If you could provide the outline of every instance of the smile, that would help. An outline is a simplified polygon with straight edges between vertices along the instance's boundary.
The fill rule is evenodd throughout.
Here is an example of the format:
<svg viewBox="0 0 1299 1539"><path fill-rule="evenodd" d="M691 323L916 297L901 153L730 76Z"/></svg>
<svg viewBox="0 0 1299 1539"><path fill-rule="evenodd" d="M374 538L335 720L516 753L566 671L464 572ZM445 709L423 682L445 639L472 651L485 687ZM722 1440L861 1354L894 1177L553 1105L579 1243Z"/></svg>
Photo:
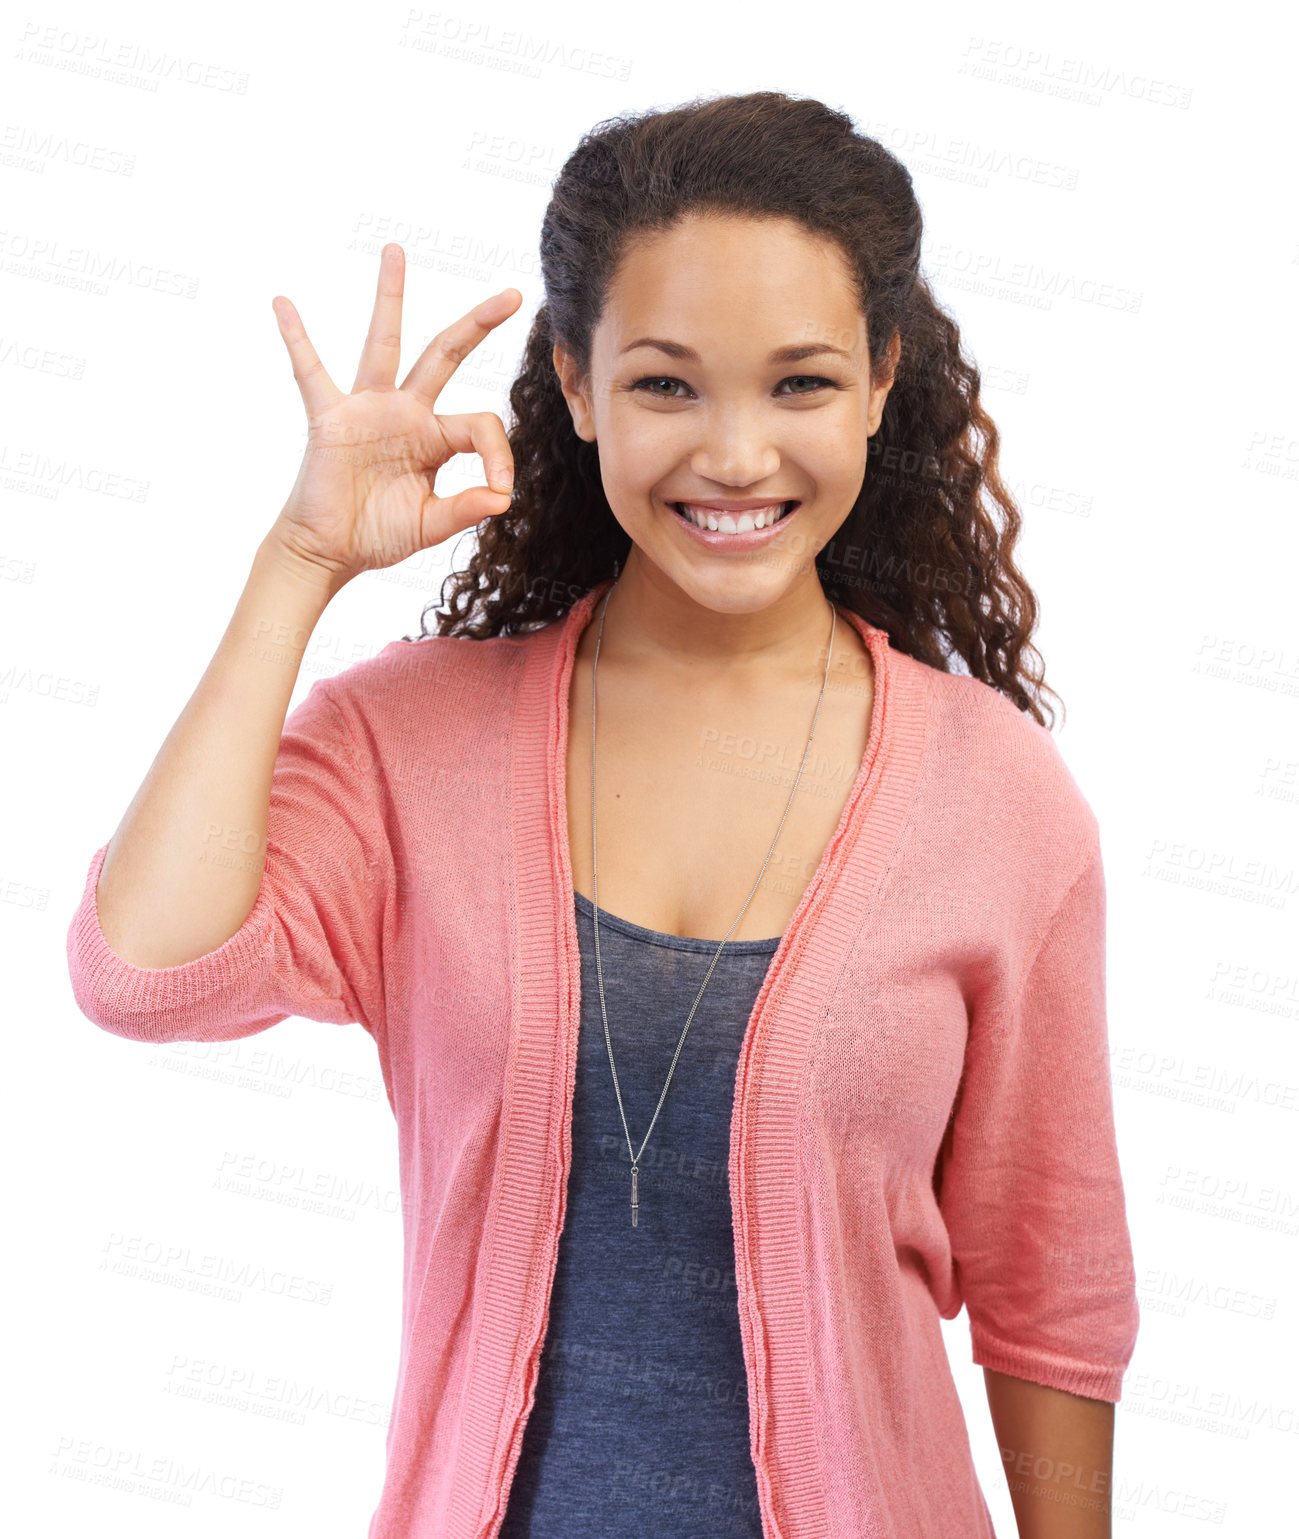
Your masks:
<svg viewBox="0 0 1299 1539"><path fill-rule="evenodd" d="M736 511L717 508L705 503L688 503L678 502L671 505L680 518L697 530L713 532L728 536L742 535L773 527L788 517L798 505L796 501L774 502L765 506Z"/></svg>
<svg viewBox="0 0 1299 1539"><path fill-rule="evenodd" d="M705 502L670 502L678 524L707 549L727 549L744 552L777 539L803 503L798 502L772 502L765 506L738 509L716 508Z"/></svg>

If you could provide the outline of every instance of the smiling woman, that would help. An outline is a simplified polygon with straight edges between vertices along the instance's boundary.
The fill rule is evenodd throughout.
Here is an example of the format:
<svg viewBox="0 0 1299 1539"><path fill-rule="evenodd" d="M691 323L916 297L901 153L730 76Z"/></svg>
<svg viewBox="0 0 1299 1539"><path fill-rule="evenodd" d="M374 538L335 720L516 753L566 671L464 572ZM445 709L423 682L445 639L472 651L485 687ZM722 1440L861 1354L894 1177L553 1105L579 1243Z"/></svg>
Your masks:
<svg viewBox="0 0 1299 1539"><path fill-rule="evenodd" d="M94 855L68 940L75 998L103 1028L142 1042L237 1040L291 1016L361 1024L373 1038L397 1127L405 1244L401 1352L373 1539L601 1539L616 1532L665 1539L994 1539L940 1325L964 1310L1006 1464L1022 1539L1106 1536L1113 1416L1139 1321L1107 1066L1104 879L1097 822L1042 720L1032 595L1010 558L1019 519L996 473L997 432L979 405L979 375L919 274L921 217L905 167L825 104L765 91L612 120L585 137L559 173L540 237L545 290L510 397L513 419L438 414L436 398L461 361L518 307L516 290L488 297L436 336L397 386L404 252L387 246L354 390L336 389L287 299L275 308L309 417L308 451L216 656L111 841ZM435 633L399 640L315 686L285 721L302 651L327 603L347 581L475 526L479 539ZM437 468L467 451L482 454L490 484L437 497Z"/></svg>
<svg viewBox="0 0 1299 1539"><path fill-rule="evenodd" d="M695 1532L676 1495L711 1482L745 1497L749 1415L756 1501L710 1516L709 1533L876 1533L901 1538L991 1533L973 1470L936 1480L936 1465L965 1445L948 1378L917 1370L910 1396L936 1401L931 1443L902 1448L874 1420L888 1352L874 1332L902 1305L860 1292L862 1277L840 1280L854 1304L816 1302L853 1247L841 1230L854 1210L883 1240L883 1210L850 1195L892 1140L865 1116L838 1143L871 1151L855 1176L828 1153L831 1188L803 1198L786 1221L806 1237L788 1252L805 1274L797 1315L829 1356L816 1371L823 1454L828 1448L846 1485L827 1470L816 1494L795 1475L805 1381L761 1365L760 1321L782 1308L763 1242L724 1199L704 1229L685 1206L663 1216L676 1237L665 1252L604 1237L607 1185L583 1153L607 1129L614 1100L626 1139L634 1205L639 1151L617 1084L648 1062L663 1070L684 1001L659 1000L670 952L618 951L623 1057L616 1056L600 967L601 884L615 934L651 945L762 945L755 937L791 935L839 838L873 838L854 794L873 753L891 752L879 694L901 655L934 687L959 671L1027 723L1052 719L1037 653L1035 600L1012 556L1021 518L998 473L998 431L979 403L980 374L920 272L922 218L906 168L843 114L789 94L762 92L625 116L593 128L560 170L541 232L544 296L510 397L517 476L511 508L482 528L438 618L438 636L484 639L542 631L561 615L574 654L565 678L565 790L569 861L579 920L583 1007L566 1222L558 1243L551 1321L510 1491L502 1539L605 1531ZM950 1117L942 1150L922 1136L913 1150L959 1257L999 1442L1062 1468L1088 1468L1092 1491L1108 1486L1112 1419L1137 1315L1107 1081L1094 1067L1085 1098L1091 1131L1075 1113L1042 1106L1040 1125L1015 1080L1033 1058L1054 1070L1079 1052L1100 1053L1105 1019L1097 992L1070 1029L1063 973L1035 1000L1039 1029L1058 1024L1000 1070L965 1042L960 1078L996 1106L975 1134L975 1115L937 1095ZM1058 1337L1049 1362L1028 1345L1052 1309L1093 1309L1020 1250L1010 1209L1023 1213L1036 1179L992 1195L968 1171L1005 1141L1022 1151L1029 1126L1078 1169L1099 1158L1108 1216L1089 1254L1105 1254L1108 1376L1079 1375L1081 1338ZM674 1372L737 1376L757 1395L752 1409L702 1412L662 1391L641 1402L651 1424L629 1438L621 1399L634 1375L577 1368L633 1342ZM941 749L939 687L930 706L929 753L968 778L935 809L936 791L912 801L933 839L951 815L981 752L964 733L999 742L1001 788L965 805L970 828L995 819L994 804L1025 795L996 710ZM724 1267L738 1253L738 1323L727 1310L705 1329L654 1308L672 1252ZM940 972L942 908L984 903L985 876L955 860L877 896L876 929L922 903ZM1109 1534L1108 1498L1060 1514L1064 1494L1044 1482L1011 1492L1023 1533ZM726 1120L727 1096L709 1105L670 1070L650 1120L658 1080L647 1072L638 1105L653 1131L671 1086L677 1117L658 1136L709 1148L708 1124ZM1096 971L1102 894L1092 836L1069 966ZM746 1038L738 1037L732 1182L780 1183L779 1157L744 1165ZM709 748L729 737L776 745L781 767L798 773L745 779ZM1019 854L1049 863L1064 833L1064 802L1095 823L1074 785ZM629 1491L601 1468L596 1449L621 1450L629 1468L675 1470L674 1484ZM744 1025L746 956L735 952L695 999L740 988L727 1018ZM600 663L600 778L616 816L605 815L603 884L596 882L596 678ZM1074 1254L1081 1229L1068 1202L1035 1231L1058 1254ZM872 1104L889 1077L871 1077L871 1052L843 1070ZM1026 1311L990 1345L991 1299L996 1292ZM909 1161L898 1146L884 1156L878 1178L893 1186ZM900 1008L905 988L881 980L880 1012ZM801 764L810 686L827 664ZM907 1360L932 1362L935 1343L924 1327ZM978 952L998 922L987 914L964 942ZM950 1309L931 1255L930 1307ZM862 625L821 629L830 607Z"/></svg>
<svg viewBox="0 0 1299 1539"><path fill-rule="evenodd" d="M795 582L822 605L812 560L841 527L862 485L870 436L879 428L900 347L895 331L878 378L873 380L865 319L841 247L795 222L690 212L667 229L632 244L610 283L585 376L561 340L551 354L579 440L599 443L602 484L611 509L630 540L628 588L643 556L705 607L737 609L745 596L768 610ZM779 545L779 557L741 565L715 559ZM683 374L646 376L641 372L656 354L677 364ZM828 374L789 373L811 360ZM684 551L673 525L687 529ZM827 339L853 338L852 350ZM790 336L827 340L789 342Z"/></svg>
<svg viewBox="0 0 1299 1539"><path fill-rule="evenodd" d="M887 630L893 646L937 668L971 673L1044 724L1055 718L1033 635L1038 603L1013 560L1022 517L998 473L999 432L980 402L980 373L920 271L923 219L905 166L823 102L763 91L610 119L586 134L556 177L540 240L545 290L510 397L516 482L510 510L485 524L469 562L447 580L436 634L480 637L523 633L566 612L576 595L640 560L643 513L692 498L710 506L808 499L816 475L815 507L781 533L782 561L754 560L744 574L769 606L788 574L814 575L824 596ZM771 473L795 433L804 449L803 486L778 486ZM742 546L695 545L695 581L729 590L737 575L698 559L704 549L739 555ZM647 374L670 359L674 373Z"/></svg>

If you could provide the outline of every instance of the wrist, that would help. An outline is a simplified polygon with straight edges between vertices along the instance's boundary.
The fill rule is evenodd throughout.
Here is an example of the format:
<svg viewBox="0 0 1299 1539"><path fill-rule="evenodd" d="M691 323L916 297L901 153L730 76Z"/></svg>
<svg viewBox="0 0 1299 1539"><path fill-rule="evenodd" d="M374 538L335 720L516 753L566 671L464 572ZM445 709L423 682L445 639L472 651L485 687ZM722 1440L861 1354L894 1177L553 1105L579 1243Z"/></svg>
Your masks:
<svg viewBox="0 0 1299 1539"><path fill-rule="evenodd" d="M254 571L271 576L277 581L286 580L308 603L316 602L322 610L348 580L334 569L302 553L273 529L263 540L256 553Z"/></svg>

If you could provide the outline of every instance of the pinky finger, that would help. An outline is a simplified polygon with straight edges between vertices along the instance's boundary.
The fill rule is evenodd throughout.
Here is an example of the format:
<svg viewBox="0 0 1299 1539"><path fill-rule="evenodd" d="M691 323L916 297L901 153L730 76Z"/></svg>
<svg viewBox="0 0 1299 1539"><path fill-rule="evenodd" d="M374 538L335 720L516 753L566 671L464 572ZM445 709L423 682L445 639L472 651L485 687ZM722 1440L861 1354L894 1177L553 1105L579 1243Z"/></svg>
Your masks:
<svg viewBox="0 0 1299 1539"><path fill-rule="evenodd" d="M292 362L294 375L309 417L315 418L342 395L328 374L309 339L296 309L285 296L277 296L271 301L279 328Z"/></svg>

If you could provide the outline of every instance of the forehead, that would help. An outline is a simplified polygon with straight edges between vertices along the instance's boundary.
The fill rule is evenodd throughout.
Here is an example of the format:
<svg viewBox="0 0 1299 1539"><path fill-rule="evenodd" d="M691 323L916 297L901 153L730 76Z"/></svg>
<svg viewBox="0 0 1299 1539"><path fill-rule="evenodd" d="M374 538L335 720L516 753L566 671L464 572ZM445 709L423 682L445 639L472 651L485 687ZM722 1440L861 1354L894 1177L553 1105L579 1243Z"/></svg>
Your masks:
<svg viewBox="0 0 1299 1539"><path fill-rule="evenodd" d="M596 340L615 350L636 335L668 336L702 351L711 336L731 348L746 340L758 349L811 340L830 341L846 349L865 344L866 327L855 280L839 243L790 219L756 219L733 215L689 215L667 230L639 233L627 244L610 285Z"/></svg>

